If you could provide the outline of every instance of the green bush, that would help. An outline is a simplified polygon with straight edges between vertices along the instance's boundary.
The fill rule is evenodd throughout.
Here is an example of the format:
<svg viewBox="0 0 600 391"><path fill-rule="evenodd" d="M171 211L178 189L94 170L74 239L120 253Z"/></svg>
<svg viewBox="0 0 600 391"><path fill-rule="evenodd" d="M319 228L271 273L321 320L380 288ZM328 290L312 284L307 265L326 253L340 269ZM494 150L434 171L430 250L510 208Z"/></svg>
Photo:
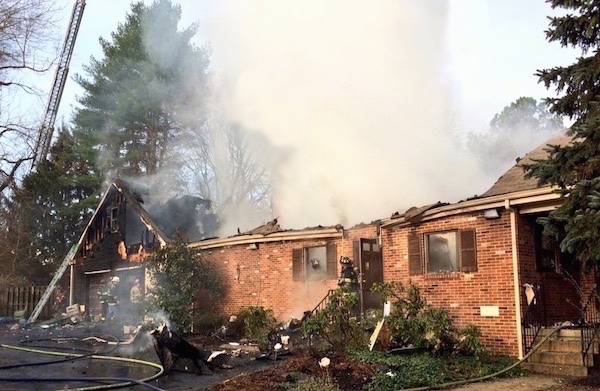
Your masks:
<svg viewBox="0 0 600 391"><path fill-rule="evenodd" d="M477 326L473 325L467 325L464 329L460 330L459 334L459 338L457 346L459 352L465 355L473 355L477 356L487 351L481 342L481 330Z"/></svg>
<svg viewBox="0 0 600 391"><path fill-rule="evenodd" d="M205 313L209 313L215 309L222 290L221 278L213 264L205 260L191 248L187 244L179 235L174 242L168 244L164 247L157 249L153 255L149 257L146 263L152 282L148 298L145 303L146 310L151 313L157 310L163 310L172 323L172 327L181 332L190 332L196 308L195 303L205 303L202 309ZM206 303L212 304L207 308Z"/></svg>
<svg viewBox="0 0 600 391"><path fill-rule="evenodd" d="M275 341L270 337L276 332L276 321L272 309L266 309L261 306L248 306L240 309L238 313L238 320L241 319L243 324L242 334L248 338L256 340L260 350L267 350L271 348Z"/></svg>
<svg viewBox="0 0 600 391"><path fill-rule="evenodd" d="M352 292L347 288L341 288L334 291L325 307L309 318L302 325L302 330L304 334L312 342L317 340L325 342L326 345L336 351L342 352L351 347L356 347L358 348L367 346L367 338L364 327L360 325L357 315L358 298L356 294Z"/></svg>
<svg viewBox="0 0 600 391"><path fill-rule="evenodd" d="M462 338L446 310L429 305L421 295L420 289L412 283L405 285L400 281L389 283L375 283L371 290L381 295L384 301L391 301L392 306L390 315L385 320L392 333L392 340L396 347L416 347L429 349L438 354L446 354L455 351L460 340L469 345L463 345L465 349L473 348L473 355L482 352L477 346L479 337L473 329L466 330L471 333Z"/></svg>
<svg viewBox="0 0 600 391"><path fill-rule="evenodd" d="M477 378L497 373L514 364L515 360L511 358L502 356L495 356L484 354L480 356L446 355L442 356L429 353L394 355L376 351L356 350L349 350L349 356L361 361L377 365L380 369L369 384L368 389L382 391L421 387L432 387L446 383ZM502 376L517 376L523 372L520 368L516 367Z"/></svg>

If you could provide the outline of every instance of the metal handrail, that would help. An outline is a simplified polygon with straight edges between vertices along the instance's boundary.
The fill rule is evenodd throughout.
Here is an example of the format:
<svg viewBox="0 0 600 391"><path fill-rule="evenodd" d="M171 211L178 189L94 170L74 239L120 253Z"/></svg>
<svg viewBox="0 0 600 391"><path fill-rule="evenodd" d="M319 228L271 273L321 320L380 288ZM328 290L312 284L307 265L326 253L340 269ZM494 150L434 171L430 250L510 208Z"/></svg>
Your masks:
<svg viewBox="0 0 600 391"><path fill-rule="evenodd" d="M594 284L591 292L582 310L580 321L582 348L582 356L584 364L587 366L587 359L589 351L597 336L600 323L600 317L598 311L598 304L600 303L598 285Z"/></svg>
<svg viewBox="0 0 600 391"><path fill-rule="evenodd" d="M527 355L534 345L536 339L540 331L546 324L546 319L545 300L543 288L540 284L534 284L529 286L533 289L534 296L528 304L522 319L522 334L524 355ZM523 295L525 296L526 292L524 290ZM525 303L527 303L527 298L525 298Z"/></svg>
<svg viewBox="0 0 600 391"><path fill-rule="evenodd" d="M336 290L330 289L325 297L314 307L309 316L311 316L317 313L321 310L326 307L329 302L331 297Z"/></svg>

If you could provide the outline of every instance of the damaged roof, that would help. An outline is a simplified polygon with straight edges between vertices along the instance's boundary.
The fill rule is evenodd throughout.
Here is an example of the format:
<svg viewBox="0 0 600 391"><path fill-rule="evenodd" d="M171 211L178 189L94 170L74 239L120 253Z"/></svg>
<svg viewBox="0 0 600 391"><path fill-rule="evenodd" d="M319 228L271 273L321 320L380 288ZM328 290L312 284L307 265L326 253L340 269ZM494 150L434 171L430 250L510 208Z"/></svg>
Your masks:
<svg viewBox="0 0 600 391"><path fill-rule="evenodd" d="M537 178L525 178L523 165L532 163L536 160L545 159L548 155L547 146L566 146L574 139L566 130L551 138L528 153L496 181L492 187L480 196L476 196L453 204L439 202L418 207L411 207L403 213L395 212L389 218L382 220L382 226L386 227L406 223L418 225L425 218L432 218L436 215L446 215L453 212L478 209L484 207L496 207L501 206L505 199L529 196L524 193L536 192L540 194L549 192L549 187L539 188Z"/></svg>
<svg viewBox="0 0 600 391"><path fill-rule="evenodd" d="M195 241L214 236L217 229L217 218L211 210L211 201L198 197L186 195L174 197L162 202L146 203L151 197L149 188L133 184L122 179L118 179L113 182L114 187L124 195L131 206L160 237L167 240L173 240L179 231L187 241Z"/></svg>
<svg viewBox="0 0 600 391"><path fill-rule="evenodd" d="M486 197L527 190L532 190L539 187L537 179L533 178L525 178L523 165L533 163L533 161L543 159L548 156L547 147L550 145L565 146L572 141L572 137L567 134L564 130L558 135L548 140L530 152L525 155L522 159L518 159L517 163L512 167L497 180L492 187L479 197Z"/></svg>

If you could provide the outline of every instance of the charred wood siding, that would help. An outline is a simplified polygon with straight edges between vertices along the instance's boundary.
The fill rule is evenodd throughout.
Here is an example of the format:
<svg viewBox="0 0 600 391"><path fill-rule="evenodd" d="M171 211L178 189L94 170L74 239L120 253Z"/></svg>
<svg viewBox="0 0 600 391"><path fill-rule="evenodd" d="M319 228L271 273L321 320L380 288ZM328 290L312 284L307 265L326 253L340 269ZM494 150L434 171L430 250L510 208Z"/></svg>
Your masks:
<svg viewBox="0 0 600 391"><path fill-rule="evenodd" d="M114 264L121 261L121 257L118 252L119 245L121 241L120 234L116 233L117 234L109 234L105 236L103 240L94 244L94 249L85 260L83 266L85 272L111 269Z"/></svg>

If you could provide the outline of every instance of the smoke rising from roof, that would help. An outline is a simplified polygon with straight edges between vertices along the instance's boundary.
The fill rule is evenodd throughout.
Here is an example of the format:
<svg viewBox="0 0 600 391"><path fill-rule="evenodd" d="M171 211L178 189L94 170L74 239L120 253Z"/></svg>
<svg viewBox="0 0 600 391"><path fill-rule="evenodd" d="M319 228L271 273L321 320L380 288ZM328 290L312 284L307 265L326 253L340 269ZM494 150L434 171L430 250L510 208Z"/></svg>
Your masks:
<svg viewBox="0 0 600 391"><path fill-rule="evenodd" d="M391 1L263 1L250 2L222 1L208 3L210 19L199 15L199 28L214 49L212 67L229 81L226 98L229 117L246 128L265 134L273 145L285 148L289 153L277 163L273 205L283 227L290 228L341 223L347 226L389 216L395 211L438 201L455 201L484 191L492 181L483 181L475 160L459 143L462 138L452 131L452 74L446 54L447 3L434 1L403 2Z"/></svg>

